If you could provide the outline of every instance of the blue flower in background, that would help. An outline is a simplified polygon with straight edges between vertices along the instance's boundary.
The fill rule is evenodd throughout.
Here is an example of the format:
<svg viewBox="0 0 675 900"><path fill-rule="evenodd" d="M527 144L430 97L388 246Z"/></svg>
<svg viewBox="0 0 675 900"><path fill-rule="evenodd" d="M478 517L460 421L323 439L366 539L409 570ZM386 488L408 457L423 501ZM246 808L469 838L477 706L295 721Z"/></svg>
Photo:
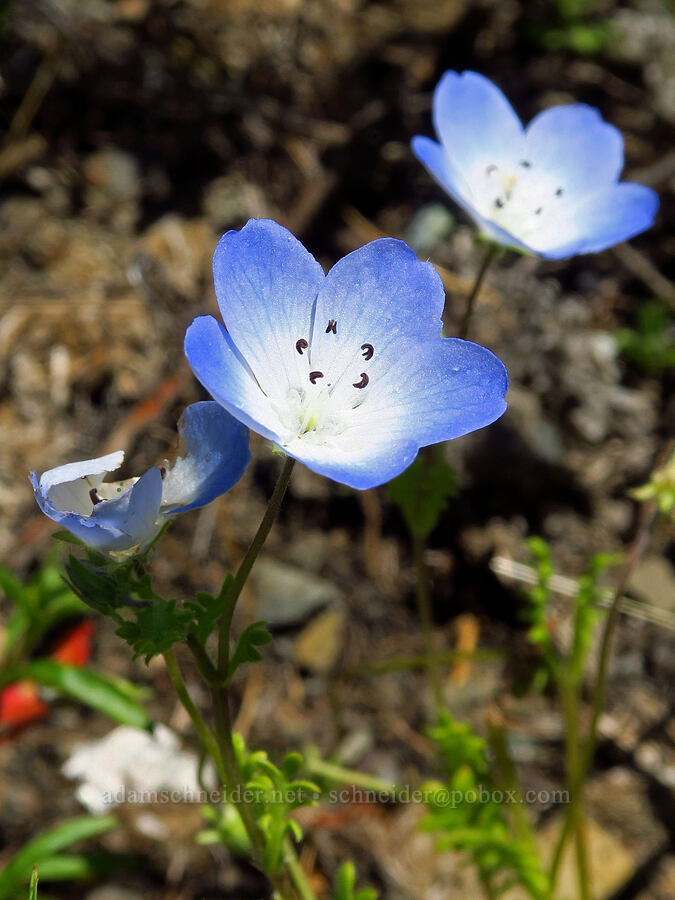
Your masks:
<svg viewBox="0 0 675 900"><path fill-rule="evenodd" d="M140 477L118 482L103 483L104 476L120 467L125 454L121 450L96 459L66 464L44 472L38 480L34 471L31 478L37 502L45 514L91 547L104 552L133 553L149 544L169 517L207 504L228 490L239 480L250 460L248 429L213 401L194 403L185 409L178 426L180 435L179 454L174 463L151 468Z"/></svg>
<svg viewBox="0 0 675 900"><path fill-rule="evenodd" d="M420 135L412 139L412 150L436 180L470 216L487 239L553 260L599 251L638 234L652 225L658 206L658 196L644 185L618 181L623 165L623 138L617 129L603 121L598 111L584 104L561 105L542 111L524 128L503 93L489 80L474 72L455 73L446 71L435 89L433 100L433 123L441 144Z"/></svg>
<svg viewBox="0 0 675 900"><path fill-rule="evenodd" d="M430 262L422 262L404 242L387 238L374 241L342 258L326 276L318 262L288 230L271 220L250 220L241 231L230 231L221 238L214 256L214 280L224 326L210 315L197 318L188 329L185 340L186 355L198 380L230 413L316 472L361 490L384 483L403 471L414 459L420 447L459 436L490 424L504 412L507 377L503 364L488 350L471 342L441 338L441 316L445 298L441 280Z"/></svg>

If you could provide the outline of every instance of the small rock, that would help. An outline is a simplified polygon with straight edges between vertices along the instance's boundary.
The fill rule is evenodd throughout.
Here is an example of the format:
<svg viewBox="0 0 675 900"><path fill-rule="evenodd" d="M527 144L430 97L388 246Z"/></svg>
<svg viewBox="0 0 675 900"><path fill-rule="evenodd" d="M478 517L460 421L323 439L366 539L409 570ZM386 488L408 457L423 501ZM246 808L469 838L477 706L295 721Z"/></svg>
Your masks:
<svg viewBox="0 0 675 900"><path fill-rule="evenodd" d="M298 636L295 643L294 657L297 664L313 672L321 674L328 672L335 664L343 648L344 640L344 628L346 616L344 609L329 609L321 613L306 626Z"/></svg>
<svg viewBox="0 0 675 900"><path fill-rule="evenodd" d="M628 586L629 590L634 592L647 602L658 607L675 610L675 570L664 556L651 555L643 558L636 566L631 576Z"/></svg>
<svg viewBox="0 0 675 900"><path fill-rule="evenodd" d="M341 594L338 588L328 581L308 574L300 569L266 558L259 560L251 575L251 581L257 600L258 615L273 626L286 625L302 622L318 609L341 602Z"/></svg>

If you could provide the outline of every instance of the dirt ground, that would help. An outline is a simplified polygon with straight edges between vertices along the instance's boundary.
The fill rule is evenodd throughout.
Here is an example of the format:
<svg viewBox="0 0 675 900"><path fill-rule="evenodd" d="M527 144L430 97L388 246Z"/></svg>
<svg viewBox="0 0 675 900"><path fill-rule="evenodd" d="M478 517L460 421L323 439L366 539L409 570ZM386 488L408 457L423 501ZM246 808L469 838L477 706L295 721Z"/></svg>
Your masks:
<svg viewBox="0 0 675 900"><path fill-rule="evenodd" d="M520 690L534 664L521 619L522 584L496 571L510 561L530 562L523 539L537 533L551 542L556 569L571 578L583 573L591 552L624 550L634 536L638 506L626 492L645 481L675 422L675 370L654 351L672 342L675 319L675 13L667 1L541 3L534 0L88 0L15 0L0 4L0 560L24 577L53 551L49 524L36 509L27 475L75 459L126 448L125 476L143 471L170 448L180 410L204 395L182 357L182 337L193 316L216 309L209 263L218 235L254 216L271 216L291 228L325 266L381 232L403 237L445 270L448 330L456 325L481 257L470 227L411 155L410 137L430 133L431 90L444 69L474 69L497 81L525 121L549 104L576 100L593 104L625 135L626 175L659 191L662 207L652 230L607 252L555 263L509 254L496 264L480 297L471 337L503 358L510 375L509 410L495 426L446 446L462 486L431 538L429 553L438 641L449 649L469 645L498 650L493 659L444 672L448 708L483 730L486 712L499 708L510 731L513 755L525 786L549 791L562 786L562 720L552 697ZM240 731L273 755L315 744L323 754L400 783L417 784L437 771L426 729L432 717L431 694L423 671L363 672L362 664L423 651L413 600L414 572L405 526L383 488L362 496L297 467L281 517L238 612L237 628L256 617L268 618L277 640L237 684ZM662 900L675 895L675 721L671 704L675 666L675 543L661 523L630 587L636 608L623 618L588 804L598 837L596 866L620 873L598 896ZM418 833L415 805L342 803L304 811L303 865L323 892L343 858L354 858L360 877L389 900L480 896L472 875L453 854L434 854L432 836ZM122 825L101 843L137 859L101 884L49 885L49 895L90 900L255 898L265 889L253 871L220 851L194 845L200 810L183 804L143 811L161 819L161 841L133 807L118 810ZM82 810L60 768L75 745L111 729L106 718L59 700L48 717L0 748L0 862L39 829ZM257 526L280 464L262 439L253 438L254 463L234 490L210 508L184 515L169 531L153 561L158 587L172 597L215 586L238 560ZM174 701L163 663L135 664L106 621L98 621L93 666L148 686L151 714L187 735L188 723ZM544 837L560 811L544 802L532 810ZM652 332L641 317L646 307L659 310ZM560 632L563 640L569 609L560 599ZM208 712L195 672L188 681ZM637 334L626 350L619 329Z"/></svg>

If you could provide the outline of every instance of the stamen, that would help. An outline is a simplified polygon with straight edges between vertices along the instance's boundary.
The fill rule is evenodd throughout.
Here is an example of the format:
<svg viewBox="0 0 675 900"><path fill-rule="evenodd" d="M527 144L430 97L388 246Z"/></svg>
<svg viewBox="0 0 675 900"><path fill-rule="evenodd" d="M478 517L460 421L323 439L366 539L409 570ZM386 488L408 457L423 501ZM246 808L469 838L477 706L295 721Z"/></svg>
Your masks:
<svg viewBox="0 0 675 900"><path fill-rule="evenodd" d="M555 192L555 195L558 197L562 196L564 192L562 187L558 187Z"/></svg>
<svg viewBox="0 0 675 900"><path fill-rule="evenodd" d="M504 207L505 204L503 199L501 198L496 198L495 201L495 206L500 209Z"/></svg>
<svg viewBox="0 0 675 900"><path fill-rule="evenodd" d="M536 209L535 214L536 215L540 215L542 211L542 209L544 208L540 207Z"/></svg>
<svg viewBox="0 0 675 900"><path fill-rule="evenodd" d="M361 346L361 350L364 351L362 355L365 360L369 360L373 357L374 353L374 349L373 344L365 343Z"/></svg>
<svg viewBox="0 0 675 900"><path fill-rule="evenodd" d="M167 472L166 467L162 465L159 468L161 479L164 480L166 476Z"/></svg>
<svg viewBox="0 0 675 900"><path fill-rule="evenodd" d="M319 378L323 378L324 376L322 372L320 371L313 371L309 373L309 379L312 384L315 384L317 379Z"/></svg>
<svg viewBox="0 0 675 900"><path fill-rule="evenodd" d="M490 176L493 172L497 171L498 167L494 164L489 164L486 169L486 174Z"/></svg>
<svg viewBox="0 0 675 900"><path fill-rule="evenodd" d="M326 328L325 332L327 335L330 331L331 333L336 334L337 323L335 319L330 319Z"/></svg>
<svg viewBox="0 0 675 900"><path fill-rule="evenodd" d="M524 168L530 168L532 164L529 160L523 159L519 161L519 165Z"/></svg>
<svg viewBox="0 0 675 900"><path fill-rule="evenodd" d="M303 350L309 346L307 340L302 338L297 341L295 346L297 351L300 355L303 355Z"/></svg>
<svg viewBox="0 0 675 900"><path fill-rule="evenodd" d="M89 496L91 501L94 506L103 501L98 495L96 488L92 488L89 492Z"/></svg>
<svg viewBox="0 0 675 900"><path fill-rule="evenodd" d="M368 385L369 381L369 376L365 373L361 373L361 381L353 384L353 387L360 389L364 388Z"/></svg>

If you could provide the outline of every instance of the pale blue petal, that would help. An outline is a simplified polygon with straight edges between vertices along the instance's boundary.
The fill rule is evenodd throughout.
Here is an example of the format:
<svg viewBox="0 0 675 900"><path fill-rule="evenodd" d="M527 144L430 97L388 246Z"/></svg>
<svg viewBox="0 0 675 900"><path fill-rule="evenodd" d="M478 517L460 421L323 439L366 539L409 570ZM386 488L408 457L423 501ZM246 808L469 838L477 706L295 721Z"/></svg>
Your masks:
<svg viewBox="0 0 675 900"><path fill-rule="evenodd" d="M179 451L185 454L178 457L172 467L167 467L162 494L162 513L175 515L207 504L230 489L242 476L250 460L249 439L249 430L216 402L206 401L190 405L184 411L178 425L182 445Z"/></svg>
<svg viewBox="0 0 675 900"><path fill-rule="evenodd" d="M118 498L97 503L93 508L91 516L92 521L106 528L127 534L131 539L131 546L141 546L152 540L158 530L158 522L162 491L162 480L160 470L153 466L142 475L135 484Z"/></svg>
<svg viewBox="0 0 675 900"><path fill-rule="evenodd" d="M224 322L235 346L242 355L265 393L269 396L281 395L291 385L297 383L300 370L304 370L304 363L295 348L298 339L309 339L315 296L325 276L321 266L296 238L286 228L271 220L251 220L239 231L230 231L221 238L214 255L213 266L216 295Z"/></svg>
<svg viewBox="0 0 675 900"><path fill-rule="evenodd" d="M613 126L603 121L598 110L584 104L570 104L552 107L541 112L531 121L526 130L525 154L533 167L532 176L541 170L568 194L583 194L602 185L614 182L618 179L623 167L623 139L621 133Z"/></svg>
<svg viewBox="0 0 675 900"><path fill-rule="evenodd" d="M470 215L475 217L477 213L472 210L470 199L471 191L463 177L453 165L449 153L442 145L427 137L421 136L414 136L411 142L411 146L414 153L430 174L447 192L459 205L465 207Z"/></svg>
<svg viewBox="0 0 675 900"><path fill-rule="evenodd" d="M231 337L221 323L211 316L203 316L195 319L187 330L185 338L185 353L195 376L216 401L241 422L270 440L277 442L281 440L282 425L269 398L264 394L251 371L234 346ZM270 372L276 371L275 361L272 357L269 361Z"/></svg>
<svg viewBox="0 0 675 900"><path fill-rule="evenodd" d="M91 489L98 487L105 475L116 470L122 465L124 458L124 451L117 451L98 458L65 464L46 471L40 476L39 487L42 494L49 499L55 508L88 515L91 511L92 504L89 494Z"/></svg>
<svg viewBox="0 0 675 900"><path fill-rule="evenodd" d="M376 377L381 366L390 364L392 355L398 354L401 341L427 340L440 335L445 294L441 279L431 263L420 261L414 251L402 241L391 238L384 238L369 243L347 255L335 264L326 277L317 298L314 328L309 350L311 369L323 372L321 384L332 385L333 400L339 402L345 391L358 402L361 396L351 383L358 383L365 371L370 378ZM336 382L343 375L338 388Z"/></svg>
<svg viewBox="0 0 675 900"><path fill-rule="evenodd" d="M580 227L583 237L583 244L577 252L586 253L598 252L630 238L651 227L658 210L659 202L658 195L648 187L630 182L623 182L591 195L587 198L578 212Z"/></svg>
<svg viewBox="0 0 675 900"><path fill-rule="evenodd" d="M450 70L442 76L434 92L433 103L433 119L435 130L456 169L465 175L475 169L511 156L519 158L523 141L523 130L521 122L501 90L488 79L478 73L467 71L461 74Z"/></svg>

